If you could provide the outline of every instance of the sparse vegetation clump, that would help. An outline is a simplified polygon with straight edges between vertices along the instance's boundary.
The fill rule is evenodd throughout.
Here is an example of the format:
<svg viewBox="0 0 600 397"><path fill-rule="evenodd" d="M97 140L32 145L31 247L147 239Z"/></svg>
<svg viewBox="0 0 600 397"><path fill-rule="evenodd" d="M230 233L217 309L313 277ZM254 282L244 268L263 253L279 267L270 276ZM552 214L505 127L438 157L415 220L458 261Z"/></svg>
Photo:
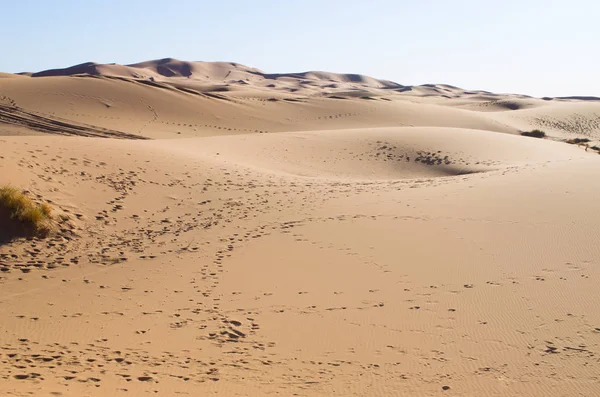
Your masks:
<svg viewBox="0 0 600 397"><path fill-rule="evenodd" d="M579 144L586 143L590 142L590 139L586 138L574 138L572 139L568 139L566 142L570 144Z"/></svg>
<svg viewBox="0 0 600 397"><path fill-rule="evenodd" d="M11 219L20 222L24 228L32 231L37 234L44 234L50 231L52 223L52 208L46 203L41 204L34 201L23 192L11 186L4 186L0 188L0 210Z"/></svg>
<svg viewBox="0 0 600 397"><path fill-rule="evenodd" d="M546 133L544 131L537 129L535 129L531 131L522 131L521 134L523 136L538 138L544 138L546 137Z"/></svg>

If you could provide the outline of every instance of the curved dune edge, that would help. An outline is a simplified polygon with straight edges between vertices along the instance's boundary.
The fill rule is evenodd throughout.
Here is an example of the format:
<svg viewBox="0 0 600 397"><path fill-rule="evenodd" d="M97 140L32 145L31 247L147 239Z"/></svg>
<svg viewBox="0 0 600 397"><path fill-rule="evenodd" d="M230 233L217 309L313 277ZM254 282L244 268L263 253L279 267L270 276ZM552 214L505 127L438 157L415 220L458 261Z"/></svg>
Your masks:
<svg viewBox="0 0 600 397"><path fill-rule="evenodd" d="M328 131L284 133L268 135L250 135L231 137L217 137L172 141L148 142L148 146L159 146L167 150L185 152L192 156L199 156L230 165L239 165L268 173L317 178L355 180L389 180L455 176L503 169L523 164L562 161L582 157L582 151L577 148L559 143L485 131L448 128L433 128L406 127L402 128L380 128Z"/></svg>

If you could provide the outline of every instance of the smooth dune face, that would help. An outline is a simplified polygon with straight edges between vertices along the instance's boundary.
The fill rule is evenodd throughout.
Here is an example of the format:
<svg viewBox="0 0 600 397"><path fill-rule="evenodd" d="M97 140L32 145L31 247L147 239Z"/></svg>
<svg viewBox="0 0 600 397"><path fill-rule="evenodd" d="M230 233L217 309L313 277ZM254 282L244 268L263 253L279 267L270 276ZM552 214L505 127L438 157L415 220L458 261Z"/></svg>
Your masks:
<svg viewBox="0 0 600 397"><path fill-rule="evenodd" d="M0 242L0 395L117 396L232 395L375 396L399 395L448 396L599 396L600 312L599 184L600 102L590 99L542 99L465 90L449 85L407 86L359 75L318 72L270 74L240 64L177 61L166 59L127 65L86 64L28 75L0 74L0 185L10 184L26 190L33 199L50 203L61 227L46 239L5 239ZM520 137L519 130L544 129L547 139ZM589 138L588 148L563 142L575 138Z"/></svg>

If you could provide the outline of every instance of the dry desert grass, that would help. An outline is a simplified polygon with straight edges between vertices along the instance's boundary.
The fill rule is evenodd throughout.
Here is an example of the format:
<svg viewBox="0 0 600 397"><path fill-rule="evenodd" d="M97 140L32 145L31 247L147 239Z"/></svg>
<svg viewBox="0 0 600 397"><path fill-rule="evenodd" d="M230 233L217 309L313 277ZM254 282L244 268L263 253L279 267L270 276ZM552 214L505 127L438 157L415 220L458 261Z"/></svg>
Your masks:
<svg viewBox="0 0 600 397"><path fill-rule="evenodd" d="M12 186L4 186L0 188L0 209L7 214L10 219L15 220L21 223L25 229L29 229L38 235L47 234L52 228L52 210L49 204L45 203L38 203L34 201L22 191Z"/></svg>

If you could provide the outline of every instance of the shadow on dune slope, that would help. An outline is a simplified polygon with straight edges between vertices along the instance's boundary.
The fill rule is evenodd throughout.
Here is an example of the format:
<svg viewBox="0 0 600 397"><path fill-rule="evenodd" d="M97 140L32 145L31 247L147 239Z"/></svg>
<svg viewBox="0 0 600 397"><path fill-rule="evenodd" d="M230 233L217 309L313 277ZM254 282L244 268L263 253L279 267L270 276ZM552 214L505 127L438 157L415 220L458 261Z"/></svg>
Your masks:
<svg viewBox="0 0 600 397"><path fill-rule="evenodd" d="M23 126L41 132L62 135L68 135L88 137L121 138L119 139L148 139L148 138L124 132L106 129L100 127L83 124L57 118L52 118L29 112L18 107L12 106L0 105L0 122L19 126Z"/></svg>

